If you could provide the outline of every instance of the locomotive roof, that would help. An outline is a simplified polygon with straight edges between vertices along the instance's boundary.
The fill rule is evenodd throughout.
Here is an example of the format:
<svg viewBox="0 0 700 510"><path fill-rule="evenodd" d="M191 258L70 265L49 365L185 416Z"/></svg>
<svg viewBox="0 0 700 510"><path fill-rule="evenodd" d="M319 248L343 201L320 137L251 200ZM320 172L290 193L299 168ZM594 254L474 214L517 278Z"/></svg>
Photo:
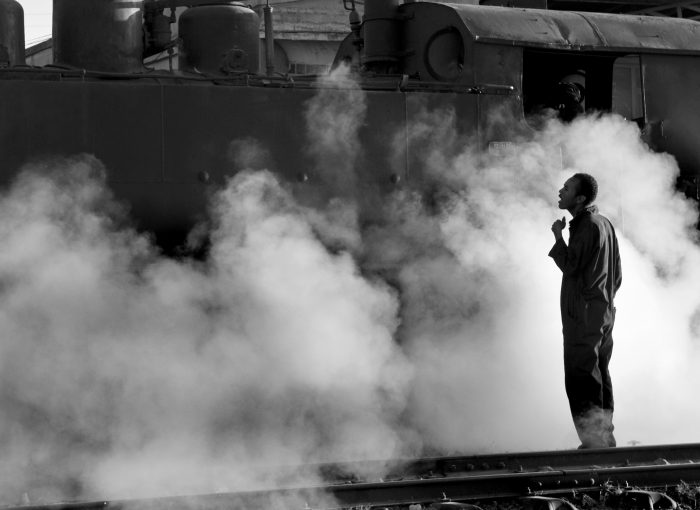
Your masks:
<svg viewBox="0 0 700 510"><path fill-rule="evenodd" d="M556 49L572 49L641 52L664 52L700 54L700 22L685 19L648 16L562 11L485 6L471 6L460 4L446 4L458 13L476 41Z"/></svg>

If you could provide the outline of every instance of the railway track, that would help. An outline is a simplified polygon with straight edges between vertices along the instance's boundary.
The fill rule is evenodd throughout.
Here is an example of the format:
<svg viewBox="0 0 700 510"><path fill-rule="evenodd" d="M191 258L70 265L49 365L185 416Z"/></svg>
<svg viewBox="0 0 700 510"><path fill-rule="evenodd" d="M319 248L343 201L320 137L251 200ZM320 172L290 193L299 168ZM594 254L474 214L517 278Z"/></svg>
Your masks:
<svg viewBox="0 0 700 510"><path fill-rule="evenodd" d="M682 485L690 488L700 486L700 444L630 447L594 450L576 450L435 458L306 466L295 470L320 473L323 483L309 487L289 487L271 490L132 500L73 502L6 508L28 510L241 510L280 508L298 509L351 508L392 508L417 510L429 506L433 509L446 510L452 507L469 508L468 504L489 501L518 499L530 508L550 510L575 507L561 497L573 494L600 493L603 489L609 493L608 507L655 509L677 507L676 503L664 493L665 489ZM693 488L693 498L700 500L700 492ZM361 478L357 473L376 473Z"/></svg>

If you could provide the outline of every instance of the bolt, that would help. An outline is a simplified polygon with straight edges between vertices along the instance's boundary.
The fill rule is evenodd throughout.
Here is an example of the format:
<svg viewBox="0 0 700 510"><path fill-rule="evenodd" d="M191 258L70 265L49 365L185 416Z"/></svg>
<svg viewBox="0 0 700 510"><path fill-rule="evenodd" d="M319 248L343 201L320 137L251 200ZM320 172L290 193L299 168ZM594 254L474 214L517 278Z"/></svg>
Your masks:
<svg viewBox="0 0 700 510"><path fill-rule="evenodd" d="M208 183L210 180L210 176L208 172L202 170L198 172L197 176L199 181L203 183Z"/></svg>

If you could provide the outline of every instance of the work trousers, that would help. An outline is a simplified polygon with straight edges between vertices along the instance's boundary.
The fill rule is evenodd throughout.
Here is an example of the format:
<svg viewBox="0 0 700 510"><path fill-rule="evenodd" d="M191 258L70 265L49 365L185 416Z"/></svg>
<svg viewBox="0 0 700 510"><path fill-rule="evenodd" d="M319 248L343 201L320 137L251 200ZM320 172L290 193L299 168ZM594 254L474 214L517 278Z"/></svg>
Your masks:
<svg viewBox="0 0 700 510"><path fill-rule="evenodd" d="M583 448L595 448L615 446L612 419L614 405L612 385L609 368L613 347L612 331L614 323L615 310L606 303L594 301L586 302L581 299L575 318L563 313L565 385L573 420Z"/></svg>

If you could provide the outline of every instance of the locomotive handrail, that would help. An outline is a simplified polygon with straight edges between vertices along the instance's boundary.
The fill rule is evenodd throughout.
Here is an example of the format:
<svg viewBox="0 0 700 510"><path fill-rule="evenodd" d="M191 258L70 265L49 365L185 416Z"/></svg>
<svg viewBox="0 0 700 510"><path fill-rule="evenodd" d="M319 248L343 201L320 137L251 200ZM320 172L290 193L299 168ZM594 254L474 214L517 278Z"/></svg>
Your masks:
<svg viewBox="0 0 700 510"><path fill-rule="evenodd" d="M401 75L386 75L362 77L357 81L353 80L326 82L320 79L324 75L287 75L273 76L253 75L244 73L228 76L199 75L186 73L175 73L164 71L148 71L141 73L125 73L94 71L74 67L49 65L44 67L26 66L18 66L0 69L0 74L14 74L16 79L21 79L22 75L44 75L47 79L108 80L142 80L196 82L225 86L250 86L319 89L328 88L360 88L364 90L378 90L414 92L426 91L486 95L512 95L517 93L515 86L499 84L480 84L474 85L456 84L452 82L424 82Z"/></svg>

